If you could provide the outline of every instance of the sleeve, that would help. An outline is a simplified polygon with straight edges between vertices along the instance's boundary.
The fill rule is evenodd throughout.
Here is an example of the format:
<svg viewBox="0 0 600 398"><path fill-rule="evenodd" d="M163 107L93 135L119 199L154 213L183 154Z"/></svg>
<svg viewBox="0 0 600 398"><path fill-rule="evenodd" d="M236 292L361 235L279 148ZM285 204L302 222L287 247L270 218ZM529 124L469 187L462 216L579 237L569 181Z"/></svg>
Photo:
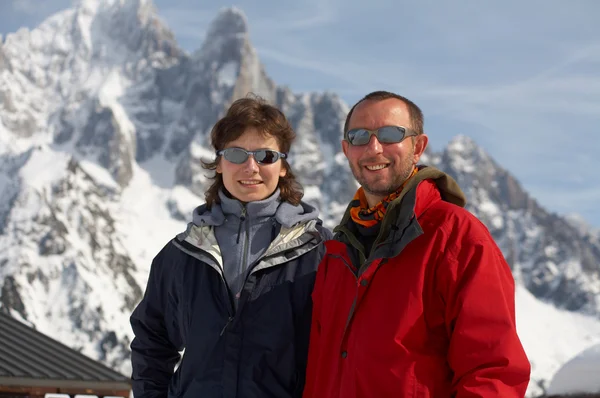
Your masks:
<svg viewBox="0 0 600 398"><path fill-rule="evenodd" d="M295 341L296 353L296 364L298 371L297 387L293 395L296 398L301 398L306 381L306 368L310 337L311 319L313 305L310 299L301 315L296 322L296 337Z"/></svg>
<svg viewBox="0 0 600 398"><path fill-rule="evenodd" d="M454 373L452 392L456 398L485 397L520 398L524 397L530 377L530 364L517 333L515 315L515 286L511 271L499 248L490 237L461 245L450 245L440 287L446 303L445 313L446 325L450 338L448 361Z"/></svg>
<svg viewBox="0 0 600 398"><path fill-rule="evenodd" d="M321 321L320 315L321 301L321 291L325 279L327 264L327 257L324 255L318 267L316 276L315 285L312 294L312 308L310 332L308 351L308 359L306 369L305 383L303 397L306 398L313 398L318 397L316 383L317 385L318 368L320 348L321 343L320 339ZM326 244L324 247L324 252L326 252Z"/></svg>
<svg viewBox="0 0 600 398"><path fill-rule="evenodd" d="M173 272L164 272L165 256L160 253L152 263L148 282L143 298L133 312L130 318L131 326L135 336L131 344L132 358L132 381L133 397L138 398L166 398L168 394L168 386L173 375L175 366L181 357L179 353L183 348L182 339L179 332L176 316L177 312L173 306L177 306L175 293L178 289L172 289Z"/></svg>

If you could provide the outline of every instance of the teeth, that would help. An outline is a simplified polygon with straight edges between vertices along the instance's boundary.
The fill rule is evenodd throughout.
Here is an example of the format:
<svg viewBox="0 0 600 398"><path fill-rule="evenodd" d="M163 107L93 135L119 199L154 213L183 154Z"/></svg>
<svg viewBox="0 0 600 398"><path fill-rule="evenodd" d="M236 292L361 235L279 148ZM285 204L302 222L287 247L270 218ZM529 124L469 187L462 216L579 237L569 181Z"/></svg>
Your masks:
<svg viewBox="0 0 600 398"><path fill-rule="evenodd" d="M380 170L388 166L384 164L379 164L381 165L366 166L367 168L368 169L373 171Z"/></svg>
<svg viewBox="0 0 600 398"><path fill-rule="evenodd" d="M259 182L261 181L251 180L247 180L245 181L241 181L239 182L245 185L253 185L261 183Z"/></svg>

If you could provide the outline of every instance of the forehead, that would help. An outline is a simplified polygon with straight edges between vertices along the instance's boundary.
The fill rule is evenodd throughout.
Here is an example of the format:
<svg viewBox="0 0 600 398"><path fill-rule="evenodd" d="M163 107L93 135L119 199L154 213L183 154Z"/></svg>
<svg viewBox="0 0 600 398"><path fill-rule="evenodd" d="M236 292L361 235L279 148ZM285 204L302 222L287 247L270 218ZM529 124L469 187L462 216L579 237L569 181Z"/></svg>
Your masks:
<svg viewBox="0 0 600 398"><path fill-rule="evenodd" d="M224 148L235 147L239 147L247 150L266 149L273 149L279 151L279 146L277 141L275 137L268 134L264 134L260 132L254 127L251 127L246 129L242 135L236 139L227 143Z"/></svg>
<svg viewBox="0 0 600 398"><path fill-rule="evenodd" d="M391 125L411 127L409 110L404 102L395 98L381 100L368 100L361 103L355 108L352 114L348 125L349 129L361 127L369 129L375 129L387 125Z"/></svg>

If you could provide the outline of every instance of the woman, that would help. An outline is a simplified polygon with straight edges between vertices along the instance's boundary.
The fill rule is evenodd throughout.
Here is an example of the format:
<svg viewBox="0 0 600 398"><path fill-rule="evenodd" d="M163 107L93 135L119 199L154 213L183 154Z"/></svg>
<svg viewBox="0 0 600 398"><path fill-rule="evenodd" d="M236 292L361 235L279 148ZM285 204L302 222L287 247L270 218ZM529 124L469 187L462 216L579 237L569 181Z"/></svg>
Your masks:
<svg viewBox="0 0 600 398"><path fill-rule="evenodd" d="M196 209L186 231L169 242L153 260L145 296L130 318L135 337L132 343L133 389L135 397L192 397L196 398L247 397L302 397L311 317L311 294L317 267L324 253L323 241L331 237L331 233L323 227L316 210L301 201L302 193L286 159L295 134L282 112L258 99L244 98L233 103L224 117L216 123L210 136L217 156L215 162L203 164L206 168L216 171L214 182L206 193L206 203ZM178 368L174 371L181 350L185 351Z"/></svg>

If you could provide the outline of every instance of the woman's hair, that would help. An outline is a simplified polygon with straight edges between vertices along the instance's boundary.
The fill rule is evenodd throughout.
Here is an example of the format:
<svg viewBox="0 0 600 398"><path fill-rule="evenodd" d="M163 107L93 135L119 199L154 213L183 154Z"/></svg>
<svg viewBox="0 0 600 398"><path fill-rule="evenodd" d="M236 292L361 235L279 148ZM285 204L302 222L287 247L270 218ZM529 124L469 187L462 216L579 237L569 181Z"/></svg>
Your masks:
<svg viewBox="0 0 600 398"><path fill-rule="evenodd" d="M214 125L211 132L211 144L216 152L224 148L228 143L237 139L249 128L253 128L265 137L274 137L278 143L280 152L289 153L291 145L295 138L295 134L289 122L281 110L270 105L260 97L253 96L236 100L229 108L225 116ZM281 159L283 167L286 171L286 175L279 178L278 187L280 191L281 200L286 201L294 205L298 205L303 195L302 187L297 181L286 159ZM221 188L227 193L221 174L215 172L214 181L205 194L206 202L209 209L215 203L220 203L218 193ZM202 161L202 166L206 169L215 171L220 160L221 156L217 156L215 160L211 162Z"/></svg>

